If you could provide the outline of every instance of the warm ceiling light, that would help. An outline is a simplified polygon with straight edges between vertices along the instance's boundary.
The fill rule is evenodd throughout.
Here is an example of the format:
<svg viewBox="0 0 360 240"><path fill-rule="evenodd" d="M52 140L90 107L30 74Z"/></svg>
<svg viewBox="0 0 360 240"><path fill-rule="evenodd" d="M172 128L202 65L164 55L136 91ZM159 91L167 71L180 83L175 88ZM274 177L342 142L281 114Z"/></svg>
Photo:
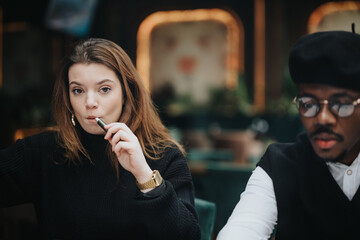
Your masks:
<svg viewBox="0 0 360 240"><path fill-rule="evenodd" d="M198 9L196 10L172 11L162 11L156 12L150 15L143 21L139 27L137 35L137 56L136 63L139 73L142 78L147 89L150 89L150 56L151 36L153 29L161 24L170 23L190 22L211 20L220 22L226 26L227 32L227 36L226 36L228 48L229 50L227 54L228 63L226 67L226 84L228 88L233 88L237 86L239 72L244 72L244 44L243 33L244 31L241 23L239 19L235 19L233 15L226 11L221 9Z"/></svg>
<svg viewBox="0 0 360 240"><path fill-rule="evenodd" d="M308 23L308 32L311 33L316 32L318 27L322 20L325 16L336 12L347 11L359 11L360 9L360 2L350 1L346 1L342 2L329 2L324 4L320 6L310 15Z"/></svg>

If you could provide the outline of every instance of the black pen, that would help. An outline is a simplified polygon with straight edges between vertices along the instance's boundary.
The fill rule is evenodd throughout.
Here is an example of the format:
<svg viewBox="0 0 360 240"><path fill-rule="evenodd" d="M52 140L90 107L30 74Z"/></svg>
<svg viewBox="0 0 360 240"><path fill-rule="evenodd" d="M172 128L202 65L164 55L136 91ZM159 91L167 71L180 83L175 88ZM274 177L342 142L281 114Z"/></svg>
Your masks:
<svg viewBox="0 0 360 240"><path fill-rule="evenodd" d="M98 125L106 132L107 132L107 128L106 130L105 127L106 123L102 120L101 119L96 117L95 120L96 120Z"/></svg>

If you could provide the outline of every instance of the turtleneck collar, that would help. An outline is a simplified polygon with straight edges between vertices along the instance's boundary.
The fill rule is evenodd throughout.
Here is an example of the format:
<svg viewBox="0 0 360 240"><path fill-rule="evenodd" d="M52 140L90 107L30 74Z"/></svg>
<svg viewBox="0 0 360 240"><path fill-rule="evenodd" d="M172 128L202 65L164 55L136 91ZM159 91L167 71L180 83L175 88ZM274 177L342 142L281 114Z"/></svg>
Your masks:
<svg viewBox="0 0 360 240"><path fill-rule="evenodd" d="M94 152L99 152L99 151L103 153L106 151L106 146L109 144L107 140L104 139L104 134L99 135L91 134L85 131L81 126L77 126L76 128L77 132L79 135L80 140L85 148L89 153Z"/></svg>

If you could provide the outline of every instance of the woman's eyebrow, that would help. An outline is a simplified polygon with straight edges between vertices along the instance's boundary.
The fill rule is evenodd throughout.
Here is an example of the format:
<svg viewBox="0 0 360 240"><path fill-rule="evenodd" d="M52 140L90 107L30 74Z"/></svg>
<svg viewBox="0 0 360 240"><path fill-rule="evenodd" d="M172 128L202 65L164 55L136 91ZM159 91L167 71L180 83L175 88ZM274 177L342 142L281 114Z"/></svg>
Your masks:
<svg viewBox="0 0 360 240"><path fill-rule="evenodd" d="M71 81L69 84L69 86L74 84L77 85L83 85L80 83L75 81Z"/></svg>
<svg viewBox="0 0 360 240"><path fill-rule="evenodd" d="M105 79L95 84L100 85L104 83L109 82L114 83L114 81L109 79ZM83 84L80 83L76 81L72 81L68 84L70 85L74 85L73 84L82 86Z"/></svg>
<svg viewBox="0 0 360 240"><path fill-rule="evenodd" d="M109 79L105 79L97 83L97 85L100 85L104 83L109 82L114 83L114 81Z"/></svg>

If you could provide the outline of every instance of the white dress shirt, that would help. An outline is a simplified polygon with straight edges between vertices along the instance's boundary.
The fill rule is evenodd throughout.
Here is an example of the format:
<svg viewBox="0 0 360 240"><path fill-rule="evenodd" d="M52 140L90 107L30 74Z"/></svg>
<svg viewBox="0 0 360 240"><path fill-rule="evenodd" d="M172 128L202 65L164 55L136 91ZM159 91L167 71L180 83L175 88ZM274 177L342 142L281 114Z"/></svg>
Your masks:
<svg viewBox="0 0 360 240"><path fill-rule="evenodd" d="M271 179L267 173L260 167L256 167L251 176L244 191L240 196L240 200L234 209L226 224L217 236L217 240L229 240L233 239L250 240L268 240L277 222L277 207L273 184ZM349 200L351 200L355 194L360 184L360 153L350 166L340 163L327 163L329 170L334 178Z"/></svg>

